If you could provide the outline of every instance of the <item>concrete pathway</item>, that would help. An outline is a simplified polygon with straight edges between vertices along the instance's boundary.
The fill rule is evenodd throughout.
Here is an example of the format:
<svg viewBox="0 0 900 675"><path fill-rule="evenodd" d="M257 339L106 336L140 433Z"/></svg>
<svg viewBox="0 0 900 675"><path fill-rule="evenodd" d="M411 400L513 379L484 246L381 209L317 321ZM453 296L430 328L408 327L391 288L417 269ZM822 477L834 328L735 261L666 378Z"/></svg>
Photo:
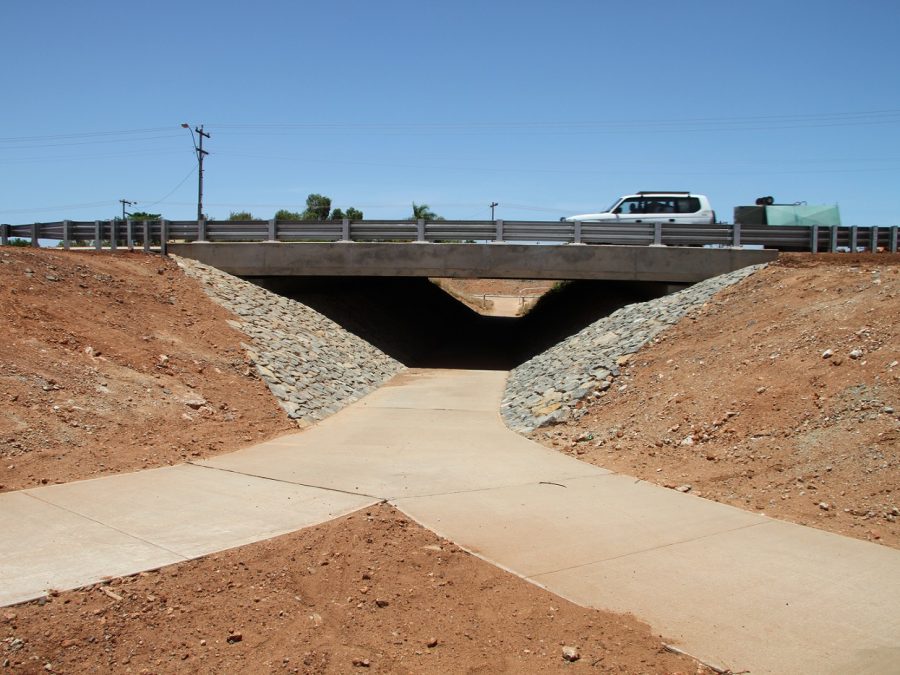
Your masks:
<svg viewBox="0 0 900 675"><path fill-rule="evenodd" d="M370 396L304 432L194 464L0 495L0 605L35 597L48 588L68 588L193 557L305 527L385 499L417 521L485 559L583 605L633 613L676 646L719 667L754 673L900 673L900 551L774 520L619 475L543 448L507 430L497 414L506 373L463 371L406 371Z"/></svg>

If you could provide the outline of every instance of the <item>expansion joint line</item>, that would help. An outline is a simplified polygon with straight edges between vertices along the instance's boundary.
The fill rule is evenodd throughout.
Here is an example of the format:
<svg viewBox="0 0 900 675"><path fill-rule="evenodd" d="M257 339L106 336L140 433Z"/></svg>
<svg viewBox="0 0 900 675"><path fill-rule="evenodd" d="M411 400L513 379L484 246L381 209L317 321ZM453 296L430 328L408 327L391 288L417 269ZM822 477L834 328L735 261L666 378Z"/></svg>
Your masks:
<svg viewBox="0 0 900 675"><path fill-rule="evenodd" d="M126 530L119 528L70 508L57 504L26 491L25 494L29 497L55 508L62 510L128 537L136 540L155 548L160 549L180 558L183 562L192 559L183 554L162 545L156 542L146 539Z"/></svg>
<svg viewBox="0 0 900 675"><path fill-rule="evenodd" d="M360 492L356 492L329 487L293 481L241 471L219 467L200 464L188 461L187 464L199 468L220 471L285 484L298 486L360 497L365 497L382 502L387 500L387 498Z"/></svg>

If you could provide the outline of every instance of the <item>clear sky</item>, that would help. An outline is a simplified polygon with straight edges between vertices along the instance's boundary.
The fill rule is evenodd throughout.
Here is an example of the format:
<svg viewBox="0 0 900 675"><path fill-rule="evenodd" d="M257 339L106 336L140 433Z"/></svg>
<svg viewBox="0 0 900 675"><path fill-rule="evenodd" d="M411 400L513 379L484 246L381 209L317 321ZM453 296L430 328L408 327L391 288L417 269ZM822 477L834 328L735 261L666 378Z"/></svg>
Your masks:
<svg viewBox="0 0 900 675"><path fill-rule="evenodd" d="M419 1L365 0L130 2L101 0L25 2L6 0L0 7L3 58L0 116L0 223L106 219L121 213L120 198L139 202L135 208L182 220L196 217L197 165L189 132L179 124L204 125L212 137L206 143L204 212L216 219L242 209L269 219L279 207L302 211L307 193L328 194L336 207L362 209L367 218L407 218L414 200L449 218L490 218L489 203L498 201L497 218L547 220L606 208L616 196L643 189L690 190L709 195L721 219L731 220L732 208L770 194L780 203L839 204L844 224L897 225L900 189L900 4L895 0L759 0L754 2L573 0Z"/></svg>

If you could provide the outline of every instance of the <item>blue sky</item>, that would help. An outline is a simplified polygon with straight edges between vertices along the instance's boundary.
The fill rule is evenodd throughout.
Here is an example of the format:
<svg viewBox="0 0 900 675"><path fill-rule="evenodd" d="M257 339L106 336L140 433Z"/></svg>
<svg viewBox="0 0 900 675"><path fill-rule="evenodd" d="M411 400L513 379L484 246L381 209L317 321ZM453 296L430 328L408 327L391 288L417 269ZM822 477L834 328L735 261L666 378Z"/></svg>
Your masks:
<svg viewBox="0 0 900 675"><path fill-rule="evenodd" d="M231 2L3 2L0 17L5 66L0 74L5 96L0 111L0 223L111 218L122 211L118 199L137 200L137 209L161 213L172 220L196 217L197 165L189 133L179 123L204 124L208 132L204 208L211 218L242 209L267 219L279 208L302 210L307 193L330 195L335 207L356 206L369 218L408 218L413 200L448 218L488 218L490 201L498 201L497 218L548 220L607 207L616 196L642 189L691 190L709 195L721 219L730 219L733 207L770 194L779 202L839 203L844 224L896 225L900 161L900 4L895 0L746 2L456 1L445 3L335 0Z"/></svg>

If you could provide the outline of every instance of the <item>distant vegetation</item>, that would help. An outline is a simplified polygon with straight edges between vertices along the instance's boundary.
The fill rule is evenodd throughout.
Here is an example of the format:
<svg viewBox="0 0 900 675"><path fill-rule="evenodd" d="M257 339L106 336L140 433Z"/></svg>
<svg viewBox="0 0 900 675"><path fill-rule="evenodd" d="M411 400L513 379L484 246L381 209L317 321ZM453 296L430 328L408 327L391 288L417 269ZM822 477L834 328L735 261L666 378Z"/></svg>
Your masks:
<svg viewBox="0 0 900 675"><path fill-rule="evenodd" d="M161 214L157 213L141 212L134 212L129 215L129 218L134 221L141 221L146 220L153 221L161 219Z"/></svg>
<svg viewBox="0 0 900 675"><path fill-rule="evenodd" d="M414 201L412 204L412 219L415 220L440 221L445 219L432 211L426 203L417 205Z"/></svg>
<svg viewBox="0 0 900 675"><path fill-rule="evenodd" d="M345 219L356 221L364 219L364 212L352 206L343 211L340 207L332 209L332 198L316 193L310 193L306 200L306 208L302 212L285 209L278 210L273 217L281 221L339 221ZM428 204L419 204L412 202L411 220L441 221L445 219L432 211ZM254 216L250 211L241 210L229 212L228 221L264 221L268 218ZM162 218L161 213L135 212L128 216L132 221L157 220Z"/></svg>

